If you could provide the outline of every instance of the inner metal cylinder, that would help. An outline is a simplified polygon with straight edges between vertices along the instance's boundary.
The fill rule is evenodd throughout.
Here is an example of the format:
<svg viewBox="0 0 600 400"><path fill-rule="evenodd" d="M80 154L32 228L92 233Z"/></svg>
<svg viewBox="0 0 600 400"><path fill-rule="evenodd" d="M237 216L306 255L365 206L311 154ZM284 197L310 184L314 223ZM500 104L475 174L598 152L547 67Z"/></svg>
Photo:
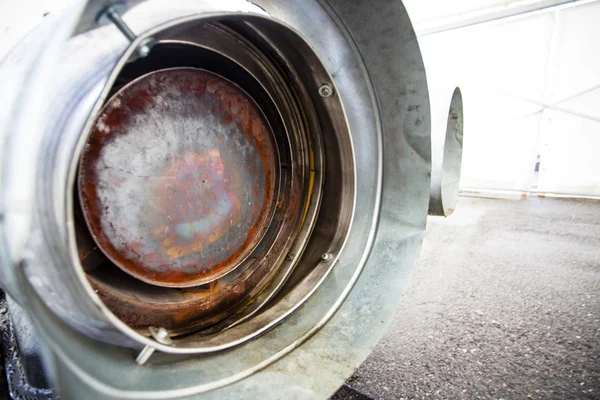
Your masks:
<svg viewBox="0 0 600 400"><path fill-rule="evenodd" d="M211 72L190 68L171 68L150 73L134 80L114 94L100 112L82 156L79 175L79 191L84 217L95 241L104 254L117 266L132 276L150 284L169 287L189 287L205 284L221 277L240 265L262 239L273 216L279 175L279 161L273 135L261 111L249 96L235 84Z"/></svg>

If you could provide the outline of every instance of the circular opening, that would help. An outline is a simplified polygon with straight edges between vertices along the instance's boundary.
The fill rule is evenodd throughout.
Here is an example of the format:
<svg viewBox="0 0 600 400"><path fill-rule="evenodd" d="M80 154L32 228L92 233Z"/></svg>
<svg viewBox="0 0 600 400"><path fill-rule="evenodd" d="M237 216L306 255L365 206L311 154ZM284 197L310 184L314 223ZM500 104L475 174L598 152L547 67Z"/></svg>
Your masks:
<svg viewBox="0 0 600 400"><path fill-rule="evenodd" d="M332 95L323 98L318 88L332 80L309 45L295 33L275 22L253 18L213 22L188 21L153 35L153 48L147 57L125 62L112 82L84 148L79 167L79 191L74 193L76 239L80 262L92 287L107 308L130 328L147 337L151 327L165 328L174 339L174 347L198 349L225 343L237 343L286 315L307 297L332 268L347 236L354 209L354 162L351 142L341 103L332 84ZM259 314L265 321L260 325L249 323ZM228 335L214 337L227 329Z"/></svg>
<svg viewBox="0 0 600 400"><path fill-rule="evenodd" d="M265 234L274 212L276 197L279 162L273 135L263 115L249 96L236 85L211 72L189 68L174 68L156 71L135 79L112 96L100 112L82 155L79 176L79 194L86 222L99 248L115 265L136 278L155 285L173 287L191 287L211 282L229 272L247 258Z"/></svg>

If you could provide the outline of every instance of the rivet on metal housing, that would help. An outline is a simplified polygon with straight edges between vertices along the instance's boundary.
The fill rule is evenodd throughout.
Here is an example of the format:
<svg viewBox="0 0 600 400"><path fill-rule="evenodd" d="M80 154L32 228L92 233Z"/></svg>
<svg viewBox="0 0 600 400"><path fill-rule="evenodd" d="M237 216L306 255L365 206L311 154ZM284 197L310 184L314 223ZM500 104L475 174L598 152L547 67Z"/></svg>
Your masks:
<svg viewBox="0 0 600 400"><path fill-rule="evenodd" d="M333 89L330 85L326 84L324 84L320 86L318 91L321 96L326 98L331 96L333 93Z"/></svg>
<svg viewBox="0 0 600 400"><path fill-rule="evenodd" d="M325 262L329 262L333 258L331 254L329 253L323 253L321 256L321 260Z"/></svg>

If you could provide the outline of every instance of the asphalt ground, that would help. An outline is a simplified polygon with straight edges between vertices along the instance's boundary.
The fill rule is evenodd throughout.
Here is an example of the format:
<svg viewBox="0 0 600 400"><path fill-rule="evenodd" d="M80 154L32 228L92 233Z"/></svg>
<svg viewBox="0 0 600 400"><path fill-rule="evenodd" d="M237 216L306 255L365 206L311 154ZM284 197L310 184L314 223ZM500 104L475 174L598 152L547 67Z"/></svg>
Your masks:
<svg viewBox="0 0 600 400"><path fill-rule="evenodd" d="M523 200L504 200L461 197L455 213L449 218L430 217L419 263L401 306L388 331L371 355L332 400L394 399L600 399L600 201L530 198Z"/></svg>

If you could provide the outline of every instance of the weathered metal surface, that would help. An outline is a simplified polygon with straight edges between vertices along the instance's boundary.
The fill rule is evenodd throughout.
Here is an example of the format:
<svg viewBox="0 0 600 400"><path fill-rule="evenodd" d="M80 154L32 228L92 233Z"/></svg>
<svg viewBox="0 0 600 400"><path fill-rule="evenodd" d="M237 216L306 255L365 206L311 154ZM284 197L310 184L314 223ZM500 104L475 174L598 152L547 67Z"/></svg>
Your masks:
<svg viewBox="0 0 600 400"><path fill-rule="evenodd" d="M102 266L109 262L107 258L97 245L86 226L78 196L72 196L74 197L75 231L75 238L77 243L78 257L85 272L87 273L92 271L98 267Z"/></svg>
<svg viewBox="0 0 600 400"><path fill-rule="evenodd" d="M33 209L37 200L35 180L36 167L32 161L42 152L43 132L49 121L45 119L48 107L39 93L40 82L44 81L58 56L58 48L69 36L79 17L78 3L83 5L84 1L73 1L74 6L48 16L38 27L27 34L16 47L0 61L0 86L2 90L0 97L0 184L2 188L0 192L0 285L14 298L19 298L18 285L15 280L14 268L22 257L26 244L31 242L30 232L33 218ZM35 110L35 119L29 110Z"/></svg>
<svg viewBox="0 0 600 400"><path fill-rule="evenodd" d="M334 96L324 100L318 93L318 86L304 87L299 82L308 81L315 74L317 82L326 82L331 79L324 70L319 67L319 61L310 51L306 42L281 37L281 43L291 45L298 53L288 63L299 67L299 75L289 77L288 81L296 82L295 87L298 98L304 99L305 113L311 127L313 146L319 143L319 128L331 133L323 138L328 161L326 171L330 181L325 188L324 204L319 212L318 200L308 208L302 231L311 219L310 214L318 212L319 216L314 233L307 248L300 234L284 263L291 265L302 256L290 279L293 284L288 289L298 288L284 302L271 308L259 317L241 326L239 319L246 320L277 292L269 293L274 286L282 286L281 271L264 291L256 279L268 280L267 271L278 265L277 256L283 246L275 245L258 257L258 268L255 273L235 282L222 284L231 274L216 282L216 287L212 291L191 289L179 290L176 297L164 292L144 293L129 280L116 276L114 271L97 271L90 276L98 294L114 313L129 325L137 329L159 323L171 330L205 326L215 322L231 308L231 304L241 303L254 291L260 290L260 297L252 299L252 303L209 331L183 337L175 340L178 350L209 352L255 336L282 320L309 295L332 268L335 263L323 263L321 257L324 252L333 251L331 262L343 244L352 217L354 193L354 170L352 149L342 108L338 98ZM316 168L311 203L316 198L321 186L321 176L323 169L319 148L313 147ZM288 202L284 201L281 208L285 218L293 222L294 210L298 208L298 199ZM227 327L227 334L215 338L208 335ZM300 164L295 160L286 170L302 169ZM274 38L278 32L268 30L266 25L261 27ZM178 27L176 32L186 32L184 25ZM313 108L310 96L314 97L317 113ZM293 115L286 114L286 123L292 120ZM301 68L304 64L310 65L312 69ZM293 198L300 199L302 193L297 193ZM287 243L294 239L293 235L287 239ZM286 239L285 235L279 235L280 240ZM303 236L310 235L310 228ZM230 329L232 324L240 325Z"/></svg>
<svg viewBox="0 0 600 400"><path fill-rule="evenodd" d="M182 287L197 286L219 278L233 269L251 253L266 231L274 211L278 171L278 158L272 134L262 114L247 94L230 82L210 72L188 68L176 68L147 74L124 87L108 101L97 120L82 157L79 176L79 189L86 221L98 245L114 263L138 279L161 286Z"/></svg>

